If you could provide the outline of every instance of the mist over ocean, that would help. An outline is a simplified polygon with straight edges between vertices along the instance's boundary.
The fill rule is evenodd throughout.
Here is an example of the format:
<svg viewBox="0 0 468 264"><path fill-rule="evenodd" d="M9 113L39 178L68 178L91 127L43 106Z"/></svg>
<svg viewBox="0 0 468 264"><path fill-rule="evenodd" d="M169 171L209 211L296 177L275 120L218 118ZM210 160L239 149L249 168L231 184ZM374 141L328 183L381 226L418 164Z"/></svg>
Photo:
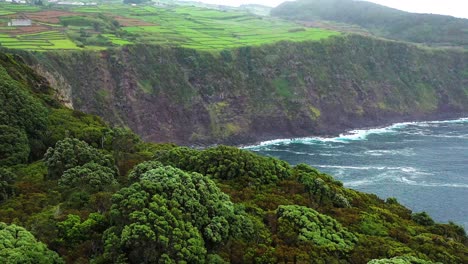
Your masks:
<svg viewBox="0 0 468 264"><path fill-rule="evenodd" d="M293 164L304 163L308 164L332 175L337 179L342 181L346 187L370 193L376 193L380 198L396 197L399 202L407 206L415 212L426 211L437 221L444 222L452 221L463 226L468 230L468 118L454 120L423 122L399 123L388 127L365 130L354 130L334 138L308 138L277 140L270 141L245 148L263 155L277 157Z"/></svg>

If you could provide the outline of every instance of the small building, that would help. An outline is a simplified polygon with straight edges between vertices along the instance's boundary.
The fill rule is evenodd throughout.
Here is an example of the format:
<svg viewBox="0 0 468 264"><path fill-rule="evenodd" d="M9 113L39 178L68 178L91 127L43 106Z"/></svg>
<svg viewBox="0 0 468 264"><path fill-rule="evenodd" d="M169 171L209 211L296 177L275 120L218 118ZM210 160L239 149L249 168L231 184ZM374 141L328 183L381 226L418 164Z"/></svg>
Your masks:
<svg viewBox="0 0 468 264"><path fill-rule="evenodd" d="M12 21L8 22L8 26L12 27L15 26L30 26L32 25L32 21L29 19L12 19L10 20Z"/></svg>

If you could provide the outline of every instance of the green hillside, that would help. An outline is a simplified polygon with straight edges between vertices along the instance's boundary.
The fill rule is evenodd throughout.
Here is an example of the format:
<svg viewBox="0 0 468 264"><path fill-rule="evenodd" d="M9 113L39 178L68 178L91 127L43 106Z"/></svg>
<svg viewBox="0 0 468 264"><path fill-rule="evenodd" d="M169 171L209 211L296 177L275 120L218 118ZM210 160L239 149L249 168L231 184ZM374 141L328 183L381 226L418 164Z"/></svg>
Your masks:
<svg viewBox="0 0 468 264"><path fill-rule="evenodd" d="M293 166L277 159L259 156L245 150L222 146L199 150L167 144L163 145L145 143L127 129L110 127L99 118L62 107L55 99L55 92L44 78L35 74L19 57L0 53L0 181L0 221L0 258L3 263L105 263L347 263L468 263L468 239L463 229L453 223L437 224L426 213L413 213L393 198L383 201L376 196L344 188L341 182L304 164Z"/></svg>
<svg viewBox="0 0 468 264"><path fill-rule="evenodd" d="M286 2L275 8L270 12L274 16L295 20L308 21L317 21L324 20L357 25L376 35L392 39L403 40L431 45L450 46L461 46L468 47L468 19L464 19L447 16L427 14L418 14L410 13L364 1L340 0L297 0L299 1Z"/></svg>
<svg viewBox="0 0 468 264"><path fill-rule="evenodd" d="M219 50L245 46L254 46L287 40L292 41L321 40L340 33L322 29L305 28L299 25L284 20L262 16L257 16L241 9L237 10L219 10L190 6L163 6L141 5L135 6L112 4L93 6L85 6L65 7L61 6L43 7L35 7L23 5L15 5L0 2L0 45L7 48L39 51L52 50L98 50L125 45L138 44L154 44L170 46L178 46L202 50ZM7 27L10 18L25 17L32 20L33 25L28 27Z"/></svg>

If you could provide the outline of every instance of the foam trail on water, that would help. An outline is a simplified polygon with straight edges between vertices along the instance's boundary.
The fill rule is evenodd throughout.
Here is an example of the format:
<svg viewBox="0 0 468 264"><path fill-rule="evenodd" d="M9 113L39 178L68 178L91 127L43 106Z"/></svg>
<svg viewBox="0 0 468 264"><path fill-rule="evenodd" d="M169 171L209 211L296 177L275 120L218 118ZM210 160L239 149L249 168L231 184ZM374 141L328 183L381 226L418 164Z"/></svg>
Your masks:
<svg viewBox="0 0 468 264"><path fill-rule="evenodd" d="M364 152L365 155L374 156L394 155L405 156L411 156L415 155L413 149L409 148L403 148L405 149L389 150L376 149L374 150L368 150Z"/></svg>
<svg viewBox="0 0 468 264"><path fill-rule="evenodd" d="M304 144L312 144L335 143L348 143L353 141L366 140L369 135L380 134L398 133L400 130L405 128L409 126L425 127L442 124L459 124L468 123L468 117L466 118L461 118L453 120L430 121L412 122L406 122L396 123L386 127L379 128L363 129L359 129L353 130L343 133L336 137L307 137L301 138L279 139L264 141L257 144L245 146L241 147L244 149L252 149L261 148L266 146L277 145L285 145L297 143Z"/></svg>
<svg viewBox="0 0 468 264"><path fill-rule="evenodd" d="M389 171L396 171L402 173L414 175L429 175L432 173L425 172L417 169L413 167L407 167L385 166L350 166L330 165L312 165L313 167L322 168L336 169L357 170L368 170Z"/></svg>
<svg viewBox="0 0 468 264"><path fill-rule="evenodd" d="M466 184L452 183L430 183L423 181L424 182L419 182L412 180L409 179L405 177L400 177L402 178L397 179L397 181L405 184L410 185L426 187L441 187L460 188L468 188L468 185Z"/></svg>

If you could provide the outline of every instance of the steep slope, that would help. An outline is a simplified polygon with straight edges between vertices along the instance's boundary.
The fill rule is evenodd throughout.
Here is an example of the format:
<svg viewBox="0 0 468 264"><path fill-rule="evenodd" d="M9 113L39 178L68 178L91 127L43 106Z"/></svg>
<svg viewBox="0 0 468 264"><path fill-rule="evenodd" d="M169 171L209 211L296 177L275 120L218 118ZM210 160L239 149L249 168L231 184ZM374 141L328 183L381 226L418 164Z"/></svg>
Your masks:
<svg viewBox="0 0 468 264"><path fill-rule="evenodd" d="M167 263L183 262L188 263L311 263L386 263L393 261L400 263L467 263L468 239L463 229L453 223L437 224L425 213L413 213L392 198L383 201L375 196L344 188L341 182L304 164L293 166L274 158L259 156L247 151L224 146L200 150L174 146L145 143L128 131L108 126L97 117L64 108L53 99L53 91L44 78L37 75L17 57L0 53L0 102L3 106L0 127L8 126L26 134L30 158L12 160L10 154L0 156L0 260L6 263ZM10 137L0 137L0 146L11 145ZM5 95L14 95L21 100L9 100ZM34 148L37 144L49 149ZM43 133L30 135L32 130ZM42 118L33 119L38 112ZM20 122L29 119L36 122Z"/></svg>
<svg viewBox="0 0 468 264"><path fill-rule="evenodd" d="M410 13L364 1L342 0L297 0L299 1L286 2L275 8L271 11L271 15L294 20L309 21L325 20L358 25L377 35L392 39L395 39L432 45L442 45L463 46L468 47L468 19L464 19L440 15Z"/></svg>
<svg viewBox="0 0 468 264"><path fill-rule="evenodd" d="M208 53L189 49L139 45L99 52L57 52L23 55L34 68L45 76L56 86L75 109L98 115L115 124L126 125L145 139L157 142L174 142L182 144L201 144L220 143L239 144L267 139L337 133L350 128L381 125L394 121L437 118L442 116L453 117L468 111L468 55L467 51L424 49L407 44L352 35L343 37L335 37L318 42L307 42L297 43L285 42L257 47L247 47L219 52Z"/></svg>

